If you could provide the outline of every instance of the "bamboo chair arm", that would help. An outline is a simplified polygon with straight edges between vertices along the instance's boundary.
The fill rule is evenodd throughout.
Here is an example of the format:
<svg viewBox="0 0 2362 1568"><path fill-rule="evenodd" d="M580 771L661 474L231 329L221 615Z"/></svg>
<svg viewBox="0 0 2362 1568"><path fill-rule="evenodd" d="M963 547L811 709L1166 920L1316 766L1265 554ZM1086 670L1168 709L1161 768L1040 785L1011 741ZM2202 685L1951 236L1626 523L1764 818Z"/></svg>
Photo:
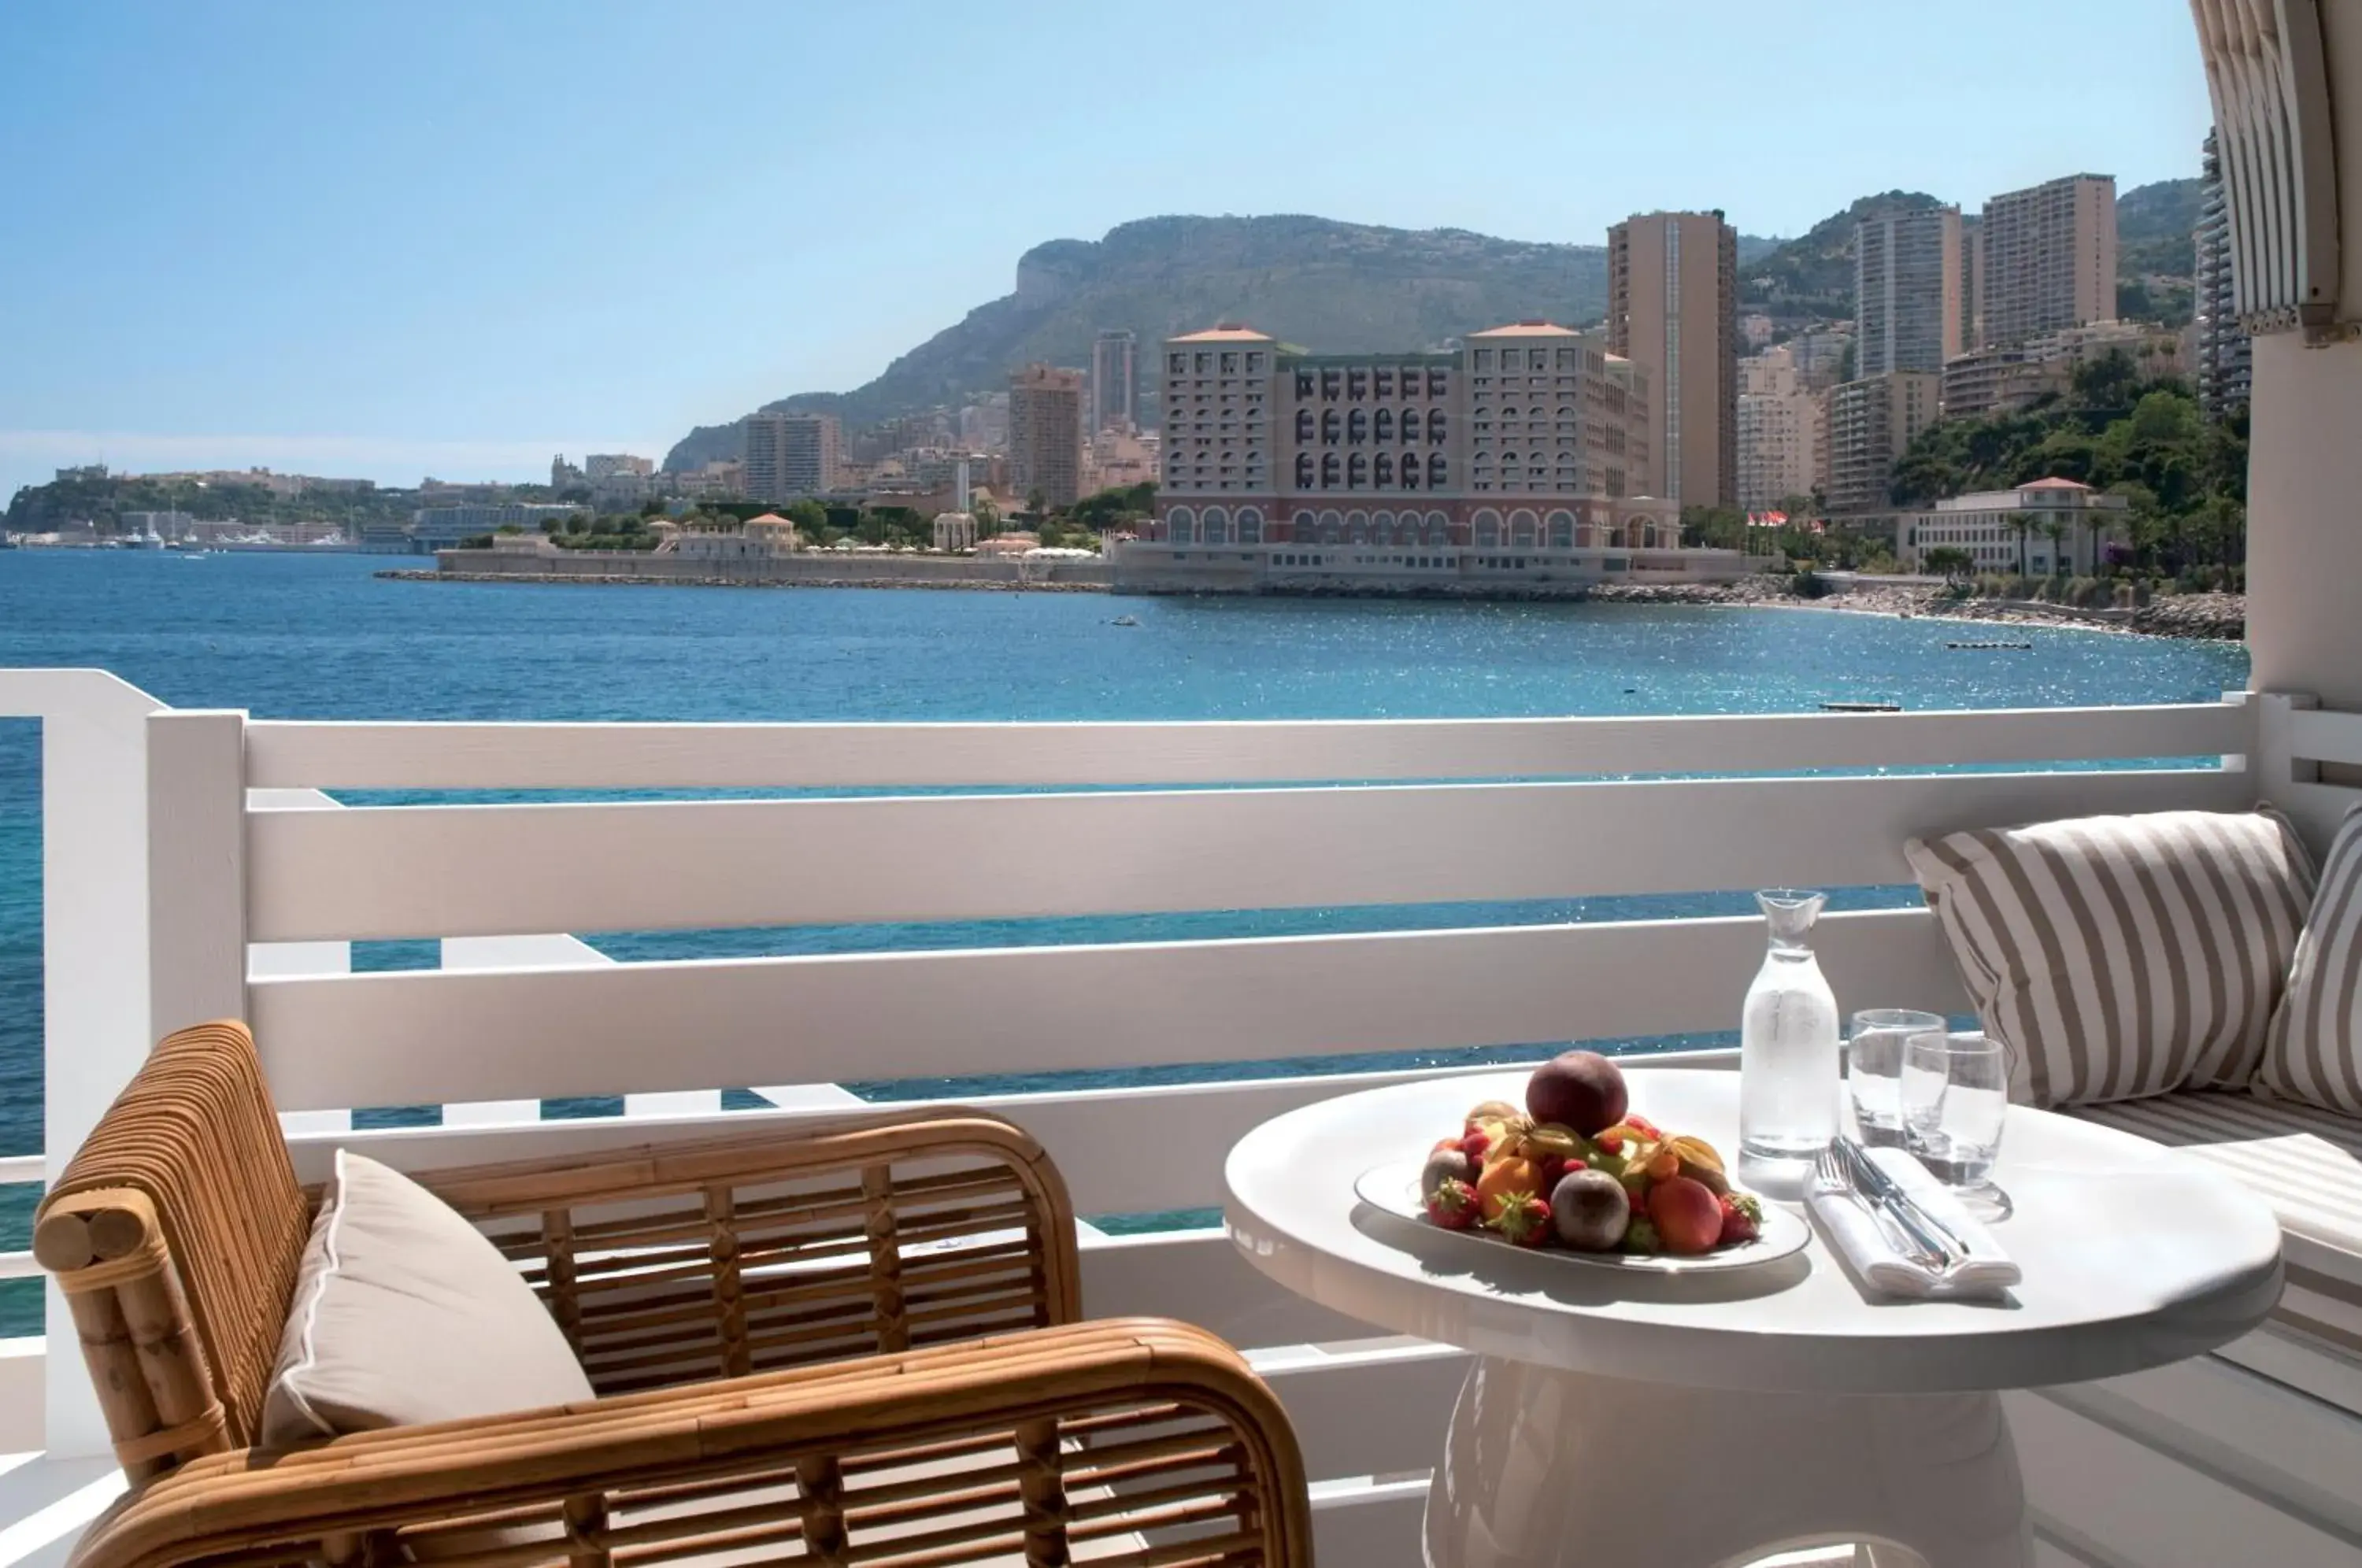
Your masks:
<svg viewBox="0 0 2362 1568"><path fill-rule="evenodd" d="M425 1173L418 1178L500 1243L543 1296L602 1396L1077 1321L1082 1314L1073 1205L1054 1165L1032 1136L1000 1118L966 1109L877 1113L715 1139Z"/></svg>
<svg viewBox="0 0 2362 1568"><path fill-rule="evenodd" d="M1175 1539L1202 1538L1205 1558L1291 1567L1311 1562L1305 1472L1293 1433L1274 1396L1231 1348L1195 1327L1157 1320L1109 1320L854 1362L599 1400L590 1405L352 1436L278 1454L251 1450L201 1458L137 1491L94 1525L75 1552L75 1568L434 1562L445 1568L520 1568L526 1562L657 1565L726 1551L774 1561L895 1562L941 1555L965 1561L1065 1562L1076 1547L1097 1562L1165 1561ZM1121 1549L1138 1532L1138 1559Z"/></svg>

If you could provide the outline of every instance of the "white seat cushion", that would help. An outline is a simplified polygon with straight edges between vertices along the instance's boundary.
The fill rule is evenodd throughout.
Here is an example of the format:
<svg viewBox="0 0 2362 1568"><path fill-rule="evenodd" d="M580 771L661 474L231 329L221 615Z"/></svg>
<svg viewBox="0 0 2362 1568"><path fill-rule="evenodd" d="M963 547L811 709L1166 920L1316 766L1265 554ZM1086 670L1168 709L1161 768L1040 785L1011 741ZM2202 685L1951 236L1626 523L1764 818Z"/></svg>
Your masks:
<svg viewBox="0 0 2362 1568"><path fill-rule="evenodd" d="M335 1174L307 1242L274 1376L266 1395L260 1436L268 1447L368 1430L590 1401L593 1393L564 1335L516 1268L470 1223L415 1182L365 1156L339 1149Z"/></svg>
<svg viewBox="0 0 2362 1568"><path fill-rule="evenodd" d="M2289 1288L2277 1317L2354 1351L2362 1351L2362 1121L2308 1106L2235 1092L2191 1092L2077 1108L2067 1113L2130 1132L2197 1158L2241 1181L2271 1204L2283 1228Z"/></svg>

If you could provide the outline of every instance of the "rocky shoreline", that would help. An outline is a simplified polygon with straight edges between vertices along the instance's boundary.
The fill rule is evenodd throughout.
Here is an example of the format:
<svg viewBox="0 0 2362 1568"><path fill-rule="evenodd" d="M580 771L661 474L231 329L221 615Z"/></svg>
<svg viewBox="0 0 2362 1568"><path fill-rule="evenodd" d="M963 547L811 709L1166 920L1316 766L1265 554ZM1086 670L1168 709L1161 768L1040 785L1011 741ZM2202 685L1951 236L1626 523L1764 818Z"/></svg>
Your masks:
<svg viewBox="0 0 2362 1568"><path fill-rule="evenodd" d="M2135 609L2086 609L2036 601L1952 599L1934 589L1882 584L1814 599L1796 594L1787 579L1766 576L1726 584L1606 584L1591 589L1589 598L1603 602L1701 604L1798 608L1917 618L2079 627L2170 637L2237 640L2245 636L2245 607L2243 595L2216 592L2162 596Z"/></svg>

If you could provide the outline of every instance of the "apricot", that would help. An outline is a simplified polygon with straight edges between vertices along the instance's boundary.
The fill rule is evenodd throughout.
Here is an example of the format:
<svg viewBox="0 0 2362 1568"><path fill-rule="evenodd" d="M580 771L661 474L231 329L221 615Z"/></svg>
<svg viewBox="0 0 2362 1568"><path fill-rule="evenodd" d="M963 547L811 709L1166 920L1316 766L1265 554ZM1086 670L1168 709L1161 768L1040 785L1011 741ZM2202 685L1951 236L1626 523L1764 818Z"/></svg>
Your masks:
<svg viewBox="0 0 2362 1568"><path fill-rule="evenodd" d="M1709 1187L1688 1176L1677 1176L1652 1185L1647 1196L1648 1213L1668 1252L1678 1254L1700 1254L1713 1250L1719 1241L1723 1222L1719 1201Z"/></svg>
<svg viewBox="0 0 2362 1568"><path fill-rule="evenodd" d="M1513 1193L1533 1198L1542 1198L1543 1169L1540 1161L1511 1156L1488 1163L1476 1184L1483 1219L1488 1223L1498 1218L1503 1201Z"/></svg>

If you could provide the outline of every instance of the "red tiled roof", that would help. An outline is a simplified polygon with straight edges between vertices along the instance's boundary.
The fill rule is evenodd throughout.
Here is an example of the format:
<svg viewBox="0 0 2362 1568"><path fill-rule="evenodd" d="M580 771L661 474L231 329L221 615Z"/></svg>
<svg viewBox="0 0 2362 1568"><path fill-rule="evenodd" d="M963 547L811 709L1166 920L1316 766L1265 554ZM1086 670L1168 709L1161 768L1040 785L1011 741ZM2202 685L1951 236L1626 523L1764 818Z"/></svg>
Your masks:
<svg viewBox="0 0 2362 1568"><path fill-rule="evenodd" d="M2060 490L2089 491L2092 486L2063 478L2053 476L2028 482L2015 488L2022 490Z"/></svg>

